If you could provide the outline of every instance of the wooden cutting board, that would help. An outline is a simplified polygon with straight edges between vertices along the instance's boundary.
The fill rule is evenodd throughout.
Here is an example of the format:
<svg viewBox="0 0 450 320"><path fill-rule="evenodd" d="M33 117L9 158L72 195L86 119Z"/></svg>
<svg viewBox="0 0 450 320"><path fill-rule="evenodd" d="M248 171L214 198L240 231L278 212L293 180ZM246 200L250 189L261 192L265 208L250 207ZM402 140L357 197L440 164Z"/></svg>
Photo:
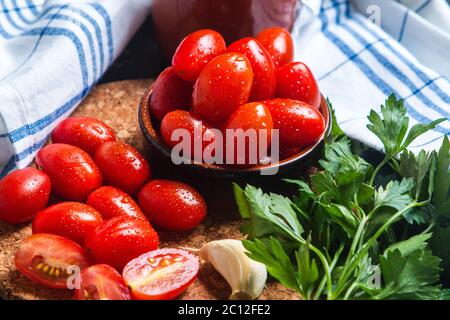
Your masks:
<svg viewBox="0 0 450 320"><path fill-rule="evenodd" d="M230 180L217 180L195 176L174 174L158 167L152 174L156 177L176 179L187 182L197 188L205 197L208 207L208 215L203 224L191 232L181 233L176 233L158 230L161 241L160 247L199 247L208 241L227 238L241 238L243 234L239 232L239 217L233 198ZM73 114L91 116L102 120L114 130L119 138L132 145L142 152L146 157L151 158L138 124L137 110L140 99L147 87L151 84L151 80L135 80L110 83L97 86ZM72 299L72 291L49 289L42 286L36 285L21 275L14 266L13 261L14 254L21 240L32 234L30 225L10 226L0 222L0 298L7 299ZM227 299L230 293L230 289L224 280L209 264L203 263L198 278L179 299ZM299 299L297 295L274 281L269 281L261 299Z"/></svg>

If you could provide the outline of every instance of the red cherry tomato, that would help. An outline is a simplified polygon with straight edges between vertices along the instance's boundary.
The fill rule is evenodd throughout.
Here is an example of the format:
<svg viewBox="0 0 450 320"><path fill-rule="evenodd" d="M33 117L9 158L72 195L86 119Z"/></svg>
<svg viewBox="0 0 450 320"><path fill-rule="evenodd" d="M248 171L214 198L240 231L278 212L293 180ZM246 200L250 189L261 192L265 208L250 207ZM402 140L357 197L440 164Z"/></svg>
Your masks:
<svg viewBox="0 0 450 320"><path fill-rule="evenodd" d="M172 64L180 77L185 80L191 82L195 82L205 65L214 58L220 54L226 51L226 43L222 36L214 30L205 29L203 30L199 30L190 34L181 41L172 59Z"/></svg>
<svg viewBox="0 0 450 320"><path fill-rule="evenodd" d="M102 218L106 220L114 217L123 215L146 219L146 218L137 204L133 199L133 198L124 192L116 188L108 186L103 186L91 193L87 199L86 204L97 210L102 216Z"/></svg>
<svg viewBox="0 0 450 320"><path fill-rule="evenodd" d="M270 55L276 67L279 67L283 65L292 61L294 54L294 46L292 38L287 30L279 27L275 27L273 28L269 28L262 31L257 35L256 39L266 48Z"/></svg>
<svg viewBox="0 0 450 320"><path fill-rule="evenodd" d="M133 298L139 300L166 300L175 298L188 288L196 279L199 269L199 261L195 256L184 250L164 248L146 253L131 261L125 267L123 273L124 280L130 288Z"/></svg>
<svg viewBox="0 0 450 320"><path fill-rule="evenodd" d="M275 99L266 101L272 117L275 129L279 129L280 141L280 148L294 148L303 147L313 143L320 139L320 138L324 132L325 124L322 114L315 108L304 102L288 99Z"/></svg>
<svg viewBox="0 0 450 320"><path fill-rule="evenodd" d="M101 173L90 156L85 152L77 147L65 144L52 144L46 146L39 151L36 157L36 162L50 178L52 186L53 193L67 200L80 201L84 201L91 191L99 187L102 183L102 177Z"/></svg>
<svg viewBox="0 0 450 320"><path fill-rule="evenodd" d="M103 122L97 119L89 117L71 117L62 121L52 132L52 143L63 143L72 145L78 147L86 152L93 157L97 148L102 144L109 141L115 141L116 139L115 135L112 129Z"/></svg>
<svg viewBox="0 0 450 320"><path fill-rule="evenodd" d="M95 259L97 263L105 263L121 271L127 262L144 253L158 248L159 243L159 239L157 234L148 221L143 219L126 216L119 216L105 221L92 232L88 236L85 241L85 247L87 251Z"/></svg>
<svg viewBox="0 0 450 320"><path fill-rule="evenodd" d="M249 98L253 81L253 73L250 62L244 55L234 52L230 52L221 55L215 58L206 65L202 71L194 86L193 101L193 112L203 118L213 123L219 123L227 119L230 114L239 106L246 103Z"/></svg>
<svg viewBox="0 0 450 320"><path fill-rule="evenodd" d="M227 144L226 154L235 154L235 164L257 164L260 159L260 155L267 155L267 151L270 146L271 138L271 132L273 128L273 124L269 109L263 104L263 103L258 102L248 103L237 108L231 115L227 121L224 128L234 130L241 129L243 130L241 140L238 135L239 131L235 131L234 144ZM260 140L260 135L267 134L265 145ZM248 140L244 137L248 135ZM240 144L243 149L239 149ZM265 129L267 132L260 131Z"/></svg>
<svg viewBox="0 0 450 320"><path fill-rule="evenodd" d="M15 266L24 276L37 283L48 287L62 289L67 289L69 277L76 276L76 273L89 266L89 260L84 251L78 244L61 236L43 233L33 235L23 240L15 255Z"/></svg>
<svg viewBox="0 0 450 320"><path fill-rule="evenodd" d="M172 139L172 134L179 129L185 129L189 134L191 145L188 154L183 154L184 157L192 159L194 155L195 149L194 145L197 138L201 143L201 150L202 154L215 139L215 132L206 122L199 119L194 115L189 112L181 110L177 110L169 113L166 115L161 123L161 134L164 141L168 146L173 147L182 141L185 137L173 140Z"/></svg>
<svg viewBox="0 0 450 320"><path fill-rule="evenodd" d="M310 69L304 64L300 62L293 62L280 67L277 71L277 83L276 96L280 98L288 98L305 102L316 108L320 108L321 98L320 91L316 81Z"/></svg>
<svg viewBox="0 0 450 320"><path fill-rule="evenodd" d="M233 43L228 47L228 51L238 52L244 55L249 59L254 75L254 79L249 101L259 101L273 98L276 87L276 82L275 67L271 57L265 48L254 38L247 37Z"/></svg>
<svg viewBox="0 0 450 320"><path fill-rule="evenodd" d="M117 141L118 142L108 142L99 147L95 156L95 162L101 171L107 183L122 190L131 195L133 195L138 192L145 182L149 180L151 176L151 171L149 165L142 155L133 147L125 143Z"/></svg>
<svg viewBox="0 0 450 320"><path fill-rule="evenodd" d="M87 268L81 272L81 288L75 290L75 299L80 300L131 300L131 294L121 275L113 268L105 264L98 264Z"/></svg>
<svg viewBox="0 0 450 320"><path fill-rule="evenodd" d="M286 148L280 150L280 154L279 159L281 160L289 158L294 156L300 153L303 150L300 148Z"/></svg>
<svg viewBox="0 0 450 320"><path fill-rule="evenodd" d="M4 221L11 224L19 224L30 220L34 217L36 213L45 208L49 200L51 185L49 177L44 173L34 168L25 168L13 172L3 178L0 182L0 220Z"/></svg>
<svg viewBox="0 0 450 320"><path fill-rule="evenodd" d="M51 206L38 213L33 221L32 226L33 234L40 233L46 233L60 235L76 242L82 244L87 234L93 231L97 226L101 224L102 220L100 213L93 208L85 204L76 202L63 202Z"/></svg>
<svg viewBox="0 0 450 320"><path fill-rule="evenodd" d="M188 109L191 100L193 89L192 84L183 80L178 76L173 67L168 67L160 74L154 83L150 101L150 110L153 116L158 120L162 120L165 115L170 112L179 109Z"/></svg>
<svg viewBox="0 0 450 320"><path fill-rule="evenodd" d="M205 200L195 189L186 184L179 182L159 179L151 181L142 188L138 195L138 200L142 209L152 223L168 230L179 231L184 231L192 229L202 222L206 215L207 211Z"/></svg>

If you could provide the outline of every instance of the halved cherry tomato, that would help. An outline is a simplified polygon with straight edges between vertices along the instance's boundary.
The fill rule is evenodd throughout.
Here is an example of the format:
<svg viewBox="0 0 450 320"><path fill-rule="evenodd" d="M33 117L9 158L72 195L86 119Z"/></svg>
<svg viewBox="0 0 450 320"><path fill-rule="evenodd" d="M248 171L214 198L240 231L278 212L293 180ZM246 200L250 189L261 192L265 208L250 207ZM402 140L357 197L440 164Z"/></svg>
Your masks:
<svg viewBox="0 0 450 320"><path fill-rule="evenodd" d="M53 288L68 289L68 281L70 277L90 265L89 260L83 249L76 243L66 238L57 235L41 233L33 235L23 240L15 255L15 266L22 274L31 280L39 284Z"/></svg>
<svg viewBox="0 0 450 320"><path fill-rule="evenodd" d="M128 286L130 287L133 298L139 300L166 300L175 298L188 288L196 279L199 269L199 261L195 256L184 250L164 248L146 253L131 261L125 267L123 273L123 277Z"/></svg>
<svg viewBox="0 0 450 320"><path fill-rule="evenodd" d="M97 119L90 117L69 117L61 122L52 132L52 143L63 143L72 145L78 147L86 152L93 157L97 148L102 144L109 141L115 141L116 139L115 135L112 129L103 122Z"/></svg>
<svg viewBox="0 0 450 320"><path fill-rule="evenodd" d="M105 182L124 191L129 194L133 195L138 192L145 182L149 180L151 176L151 171L149 165L142 155L133 147L125 143L118 141L114 142L108 142L100 146L97 150L95 157L95 162L104 176Z"/></svg>
<svg viewBox="0 0 450 320"><path fill-rule="evenodd" d="M325 125L324 119L321 113L314 107L304 102L288 99L273 99L265 102L269 109L272 117L275 129L279 129L280 143L281 148L293 148L304 147L317 141L322 135L324 131Z"/></svg>
<svg viewBox="0 0 450 320"><path fill-rule="evenodd" d="M273 128L272 118L269 110L263 103L257 102L248 103L237 108L231 115L225 124L224 129L232 129L234 132L234 143L228 145L228 137L227 144L226 154L234 154L234 164L257 164L261 160L259 156L267 155L267 151L270 146L271 138L271 132ZM259 138L265 138L265 143ZM236 130L242 129L241 132Z"/></svg>
<svg viewBox="0 0 450 320"><path fill-rule="evenodd" d="M30 167L31 168L20 169L13 172L3 178L0 182L0 220L4 221L11 224L19 224L30 220L41 210L45 208L48 202L50 194L51 186L50 178L45 173Z"/></svg>
<svg viewBox="0 0 450 320"><path fill-rule="evenodd" d="M160 179L156 179L151 181L142 188L138 195L138 200L142 209L152 223L168 230L179 231L184 231L192 229L202 222L206 215L207 209L205 201L198 191L186 184L180 182Z"/></svg>
<svg viewBox="0 0 450 320"><path fill-rule="evenodd" d="M227 119L230 114L239 106L246 103L249 98L253 82L253 72L250 62L244 55L234 52L229 52L216 57L207 64L202 71L194 86L193 101L193 113L214 124L219 123Z"/></svg>
<svg viewBox="0 0 450 320"><path fill-rule="evenodd" d="M105 264L98 264L87 268L81 272L81 288L75 290L75 299L80 300L131 300L131 294L121 275L113 268Z"/></svg>
<svg viewBox="0 0 450 320"><path fill-rule="evenodd" d="M84 201L91 191L99 187L102 183L102 177L101 173L90 156L84 151L77 147L65 144L50 144L41 149L36 156L36 162L50 178L52 186L52 192L61 197L68 200L79 201Z"/></svg>
<svg viewBox="0 0 450 320"><path fill-rule="evenodd" d="M82 245L86 235L94 230L97 226L101 224L102 220L100 213L93 208L85 204L77 202L63 202L51 206L38 213L33 221L32 226L33 233L48 233L62 236L74 241Z"/></svg>
<svg viewBox="0 0 450 320"><path fill-rule="evenodd" d="M228 51L241 53L249 59L254 75L254 79L249 101L259 101L273 98L276 87L276 83L275 66L270 55L264 47L254 38L247 37L239 40L233 43L228 47Z"/></svg>
<svg viewBox="0 0 450 320"><path fill-rule="evenodd" d="M157 120L162 120L165 115L170 112L179 109L188 109L190 104L193 90L193 85L190 83L185 81L178 76L173 67L168 67L160 74L154 83L149 106L152 114Z"/></svg>
<svg viewBox="0 0 450 320"><path fill-rule="evenodd" d="M289 32L283 28L277 27L269 28L262 31L257 35L256 39L266 48L270 55L276 67L280 67L283 65L292 61L294 56L294 46L292 38Z"/></svg>
<svg viewBox="0 0 450 320"><path fill-rule="evenodd" d="M213 30L203 29L204 30L199 30L190 34L181 41L172 59L172 64L180 77L186 81L193 82L197 79L201 71L207 63L220 54L226 51L226 44L221 34Z"/></svg>
<svg viewBox="0 0 450 320"><path fill-rule="evenodd" d="M91 193L85 203L97 210L102 216L102 218L106 220L114 217L123 215L146 219L145 216L133 198L124 192L116 188L109 186L103 186Z"/></svg>
<svg viewBox="0 0 450 320"><path fill-rule="evenodd" d="M147 220L128 216L118 216L104 222L88 235L85 241L85 247L88 253L95 259L97 263L105 263L121 271L127 262L144 253L158 248L159 243L159 239L158 235Z"/></svg>
<svg viewBox="0 0 450 320"><path fill-rule="evenodd" d="M321 99L320 90L312 72L310 70L304 63L298 62L295 62L286 64L277 70L277 83L276 96L280 98L288 98L296 100L299 100L311 105L316 108L320 108Z"/></svg>
<svg viewBox="0 0 450 320"><path fill-rule="evenodd" d="M173 147L185 139L184 135L172 141L172 135L176 130L183 129L188 133L191 140L189 154L183 154L184 157L192 159L194 155L195 149L194 145L196 140L200 141L201 150L199 150L202 154L215 139L215 133L211 126L204 121L201 120L191 113L183 110L177 110L167 114L161 123L161 134L164 141L168 146Z"/></svg>

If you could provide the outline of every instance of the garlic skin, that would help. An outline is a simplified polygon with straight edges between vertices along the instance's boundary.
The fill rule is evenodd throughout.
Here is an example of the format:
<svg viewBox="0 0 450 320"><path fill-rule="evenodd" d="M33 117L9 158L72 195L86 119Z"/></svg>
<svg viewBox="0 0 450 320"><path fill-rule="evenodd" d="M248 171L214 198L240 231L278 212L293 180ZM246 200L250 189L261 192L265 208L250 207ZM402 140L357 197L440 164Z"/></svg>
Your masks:
<svg viewBox="0 0 450 320"><path fill-rule="evenodd" d="M211 241L198 250L199 256L204 260L212 264L217 271L223 276L230 286L232 290L230 299L235 300L252 300L257 298L263 291L267 278L267 271L265 265L249 258L246 254L246 250L240 240L230 239Z"/></svg>

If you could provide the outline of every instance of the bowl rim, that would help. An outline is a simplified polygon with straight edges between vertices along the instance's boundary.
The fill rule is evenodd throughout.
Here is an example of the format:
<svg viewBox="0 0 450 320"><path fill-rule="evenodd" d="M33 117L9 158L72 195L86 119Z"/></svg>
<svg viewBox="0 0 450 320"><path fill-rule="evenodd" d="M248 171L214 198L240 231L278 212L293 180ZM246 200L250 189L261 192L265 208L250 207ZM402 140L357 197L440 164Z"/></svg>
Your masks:
<svg viewBox="0 0 450 320"><path fill-rule="evenodd" d="M298 153L274 163L264 164L241 168L239 167L232 167L224 165L208 164L191 160L191 163L181 163L184 165L197 169L214 171L219 174L238 175L259 173L263 170L285 167L293 164L298 161L303 159L315 151L323 144L326 138L331 134L332 126L332 118L333 116L331 108L327 100L321 94L321 101L319 110L325 119L325 129L320 138L313 144L303 149ZM167 157L171 157L171 149L161 140L160 135L155 129L153 123L149 106L151 95L153 91L154 81L147 89L140 101L138 109L139 121L140 126L146 138L150 143Z"/></svg>

